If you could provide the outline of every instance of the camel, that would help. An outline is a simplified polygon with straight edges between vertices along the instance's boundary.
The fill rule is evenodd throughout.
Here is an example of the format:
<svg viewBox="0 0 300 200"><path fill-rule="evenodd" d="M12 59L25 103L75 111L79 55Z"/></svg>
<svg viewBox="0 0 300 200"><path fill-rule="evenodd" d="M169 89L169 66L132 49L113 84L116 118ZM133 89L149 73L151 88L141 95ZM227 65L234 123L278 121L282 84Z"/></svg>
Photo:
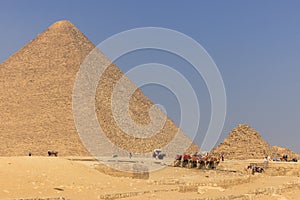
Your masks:
<svg viewBox="0 0 300 200"><path fill-rule="evenodd" d="M182 156L181 155L177 155L173 164L174 167L180 167L178 166L190 168L205 169L215 169L218 165L220 163L220 159L218 159L214 157L208 157L208 156L200 158L199 156L195 155L192 156L192 157L188 154L186 154Z"/></svg>
<svg viewBox="0 0 300 200"><path fill-rule="evenodd" d="M58 156L58 152L54 150L49 151L51 150L48 151L48 156L50 156L54 155L56 158Z"/></svg>
<svg viewBox="0 0 300 200"><path fill-rule="evenodd" d="M262 167L256 166L252 164L251 164L247 166L245 166L245 170L249 170L249 168L252 172L252 174L255 174L255 172L260 173L264 172L264 169Z"/></svg>
<svg viewBox="0 0 300 200"><path fill-rule="evenodd" d="M174 167L179 167L182 163L181 164L182 156L183 155L176 155L175 160L173 164Z"/></svg>

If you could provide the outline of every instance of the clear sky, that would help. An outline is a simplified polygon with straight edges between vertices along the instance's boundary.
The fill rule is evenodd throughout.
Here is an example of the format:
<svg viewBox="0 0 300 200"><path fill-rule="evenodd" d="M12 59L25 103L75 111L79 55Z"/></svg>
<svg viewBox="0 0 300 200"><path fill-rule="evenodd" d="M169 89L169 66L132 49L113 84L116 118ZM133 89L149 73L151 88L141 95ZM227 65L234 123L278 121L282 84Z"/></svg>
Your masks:
<svg viewBox="0 0 300 200"><path fill-rule="evenodd" d="M220 140L227 136L228 132L240 123L247 123L262 134L264 139L272 145L284 146L300 153L300 138L299 134L300 114L300 11L300 1L295 1L186 1L182 3L175 1L70 1L63 0L57 1L9 1L1 0L0 5L0 62L2 62L54 22L63 19L71 20L95 45L114 34L133 28L149 26L165 27L179 31L191 37L201 44L209 53L217 65L222 75L226 88L228 105L225 126ZM187 77L196 89L200 102L201 113L200 132L206 131L209 118L209 96L202 80L193 76L193 72L184 61L177 58L170 54L150 50L130 54L118 60L117 64L124 71L137 64L152 62L161 62L172 65ZM179 112L173 95L164 88L156 86L146 86L142 89L155 103L159 103L165 106L169 116L178 123ZM200 133L195 140L201 140Z"/></svg>

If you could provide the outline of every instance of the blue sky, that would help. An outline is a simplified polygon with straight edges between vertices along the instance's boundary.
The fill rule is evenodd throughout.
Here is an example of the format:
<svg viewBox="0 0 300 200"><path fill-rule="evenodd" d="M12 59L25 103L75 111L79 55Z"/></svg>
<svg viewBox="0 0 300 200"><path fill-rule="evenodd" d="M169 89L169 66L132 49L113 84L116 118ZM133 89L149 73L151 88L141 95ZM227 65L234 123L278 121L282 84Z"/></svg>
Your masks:
<svg viewBox="0 0 300 200"><path fill-rule="evenodd" d="M190 1L183 3L176 1L46 1L1 1L0 3L0 62L2 62L54 22L63 19L67 19L74 23L93 43L97 44L112 35L133 28L151 26L170 28L181 32L191 37L201 44L209 53L217 65L222 75L226 89L228 105L225 126L220 140L227 136L228 132L240 123L247 123L262 134L264 139L272 145L278 145L287 147L300 153L299 139L300 109L300 78L300 1ZM125 73L133 65L150 62L161 62L171 65L187 77L192 83L200 100L201 118L199 133L206 131L209 118L210 105L208 93L201 77L195 77L190 65L170 54L147 50L149 51L131 53L121 58L116 62ZM156 86L145 86L142 90L156 103L164 104L170 117L178 123L179 112L175 98L167 89ZM201 133L195 140L201 140Z"/></svg>

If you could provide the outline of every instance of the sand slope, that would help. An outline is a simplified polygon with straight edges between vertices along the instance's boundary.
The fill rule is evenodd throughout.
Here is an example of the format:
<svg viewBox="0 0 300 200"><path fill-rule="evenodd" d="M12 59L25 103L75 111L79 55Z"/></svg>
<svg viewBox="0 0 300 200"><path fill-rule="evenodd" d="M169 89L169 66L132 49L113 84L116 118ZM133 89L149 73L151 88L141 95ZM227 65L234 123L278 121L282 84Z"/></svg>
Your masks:
<svg viewBox="0 0 300 200"><path fill-rule="evenodd" d="M227 161L221 164L217 170L197 170L180 168L168 167L150 174L149 179L135 179L124 177L115 177L106 175L97 170L96 162L87 161L71 161L63 158L45 157L2 157L0 160L0 199L11 198L30 198L63 197L67 199L121 199L163 199L197 199L229 197L239 199L249 199L251 195L255 199L298 199L300 192L300 167L299 163L270 163L264 174L258 174L252 175L248 172L243 170L244 166L252 162L262 162L259 160L237 161Z"/></svg>

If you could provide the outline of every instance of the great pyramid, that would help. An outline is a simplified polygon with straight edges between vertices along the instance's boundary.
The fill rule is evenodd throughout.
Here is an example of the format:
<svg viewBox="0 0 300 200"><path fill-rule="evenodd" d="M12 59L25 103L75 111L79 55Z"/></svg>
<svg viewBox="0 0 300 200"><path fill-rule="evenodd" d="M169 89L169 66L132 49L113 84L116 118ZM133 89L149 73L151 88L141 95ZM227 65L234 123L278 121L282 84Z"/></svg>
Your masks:
<svg viewBox="0 0 300 200"><path fill-rule="evenodd" d="M217 146L217 147L213 149L211 153L215 155L220 155L224 153L227 159L261 159L267 156L276 156L277 154L275 150L266 142L263 139L258 132L246 124L240 124L230 132L228 137L224 139L224 141Z"/></svg>
<svg viewBox="0 0 300 200"><path fill-rule="evenodd" d="M80 66L86 57L95 47L71 22L65 20L56 22L0 65L1 96L0 101L0 156L14 156L25 155L30 151L35 155L46 155L47 150L56 149L61 156L73 155L89 155L79 138L74 122L72 111L72 95L75 78ZM102 81L98 85L96 100L96 111L99 122L104 132L111 141L126 150L133 152L150 152L155 148L159 148L168 143L180 129L168 118L162 130L147 140L138 139L127 135L116 125L110 109L111 103L112 90L118 79L124 74L113 64L104 72ZM132 118L140 124L147 124L150 119L147 111L153 104L138 88L133 95L130 102L130 110ZM198 151L198 147L193 143L190 147L189 151ZM180 131L180 135L187 141L187 137ZM103 54L103 59L107 59Z"/></svg>

